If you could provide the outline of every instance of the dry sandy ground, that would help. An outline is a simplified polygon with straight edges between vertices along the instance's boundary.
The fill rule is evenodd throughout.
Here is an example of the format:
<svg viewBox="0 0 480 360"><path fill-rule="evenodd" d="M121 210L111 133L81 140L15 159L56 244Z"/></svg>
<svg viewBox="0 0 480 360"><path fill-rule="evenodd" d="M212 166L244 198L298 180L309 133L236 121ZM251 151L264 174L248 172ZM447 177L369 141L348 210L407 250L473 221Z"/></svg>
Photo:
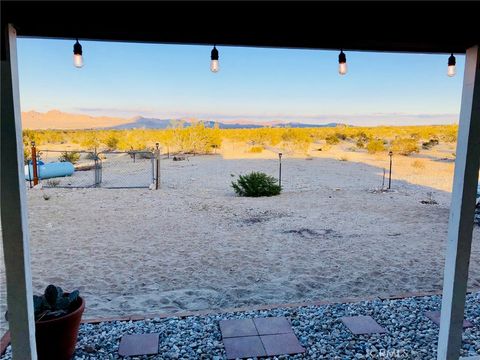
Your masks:
<svg viewBox="0 0 480 360"><path fill-rule="evenodd" d="M79 289L87 300L86 317L173 312L182 310L211 309L249 305L358 297L440 289L442 282L453 163L428 159L428 154L422 156L425 168L412 167L413 158L395 158L393 192L371 192L382 184L382 168L388 164L385 157L354 153L347 154L349 161L339 161L335 149L328 153L316 152L312 160L285 157L283 163L283 194L269 198L242 198L234 196L230 183L236 175L257 170L277 176L278 164L274 154L252 155L245 159L216 156L191 157L188 161L177 162L162 160L162 189L158 191L143 189L58 189L28 190L32 267L34 290L38 293L51 282L69 290ZM469 284L472 289L480 286L480 232L475 228ZM438 205L421 204L430 191ZM0 311L5 311L5 288L2 280ZM2 279L4 273L3 260L0 266ZM43 197L44 193L51 196L47 202Z"/></svg>

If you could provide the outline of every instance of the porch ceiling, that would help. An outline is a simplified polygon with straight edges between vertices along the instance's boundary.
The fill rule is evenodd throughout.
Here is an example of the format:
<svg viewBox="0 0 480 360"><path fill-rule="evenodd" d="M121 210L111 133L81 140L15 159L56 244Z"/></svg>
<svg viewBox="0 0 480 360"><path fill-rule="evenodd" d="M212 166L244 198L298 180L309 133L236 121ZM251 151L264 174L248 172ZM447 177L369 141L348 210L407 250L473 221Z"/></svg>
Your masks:
<svg viewBox="0 0 480 360"><path fill-rule="evenodd" d="M478 27L478 3L472 2L303 2L147 2L96 2L90 1L68 2L45 1L23 2L1 1L2 22L14 23L19 36L90 39L95 40L197 44L293 48L362 50L373 51L390 51L432 53L464 53L465 49L479 42L480 34Z"/></svg>

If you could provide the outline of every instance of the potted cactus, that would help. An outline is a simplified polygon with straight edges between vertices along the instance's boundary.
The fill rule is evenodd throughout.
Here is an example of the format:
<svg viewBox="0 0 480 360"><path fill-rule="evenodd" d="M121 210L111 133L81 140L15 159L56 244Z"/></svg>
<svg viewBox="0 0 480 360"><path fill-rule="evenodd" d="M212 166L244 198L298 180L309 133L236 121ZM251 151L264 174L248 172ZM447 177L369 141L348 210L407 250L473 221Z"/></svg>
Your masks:
<svg viewBox="0 0 480 360"><path fill-rule="evenodd" d="M34 295L33 299L34 303L37 354L39 360L53 359L60 360L70 360L74 354L81 319L85 306L85 302L83 298L79 296L78 289L69 293L64 292L59 286L49 285L41 296ZM8 321L8 311L6 317Z"/></svg>
<svg viewBox="0 0 480 360"><path fill-rule="evenodd" d="M39 360L44 359L53 359L64 360L71 359L74 353L81 319L85 306L85 301L79 295L79 291L77 290L65 294L59 286L49 285L42 296L34 296L35 319L37 351Z"/></svg>

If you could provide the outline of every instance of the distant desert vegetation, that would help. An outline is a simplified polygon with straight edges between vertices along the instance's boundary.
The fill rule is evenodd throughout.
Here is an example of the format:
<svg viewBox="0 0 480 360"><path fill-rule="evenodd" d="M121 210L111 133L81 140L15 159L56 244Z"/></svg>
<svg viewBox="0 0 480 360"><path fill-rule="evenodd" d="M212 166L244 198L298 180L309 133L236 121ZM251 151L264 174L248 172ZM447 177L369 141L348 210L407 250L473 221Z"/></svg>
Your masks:
<svg viewBox="0 0 480 360"><path fill-rule="evenodd" d="M458 125L425 126L357 127L340 126L329 128L268 128L246 129L225 129L206 127L203 122L197 122L185 127L180 126L164 129L92 130L24 130L23 135L26 152L32 140L39 146L50 144L66 144L78 150L100 150L104 149L125 151L153 149L156 143L160 144L163 153L205 154L236 151L254 154L260 154L265 151L282 152L307 157L311 151L327 151L333 146L340 144L348 145L348 150L367 152L371 154L391 151L395 154L408 156L421 150L428 150L442 143L456 143Z"/></svg>

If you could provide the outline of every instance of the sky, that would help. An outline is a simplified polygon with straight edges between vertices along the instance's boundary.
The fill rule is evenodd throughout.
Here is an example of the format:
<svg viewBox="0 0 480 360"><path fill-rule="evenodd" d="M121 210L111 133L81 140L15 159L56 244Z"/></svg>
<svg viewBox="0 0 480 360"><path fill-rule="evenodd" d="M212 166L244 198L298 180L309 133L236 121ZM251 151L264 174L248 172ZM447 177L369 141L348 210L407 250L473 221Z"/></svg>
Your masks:
<svg viewBox="0 0 480 360"><path fill-rule="evenodd" d="M344 77L338 74L338 51L259 48L216 46L219 51L220 71L212 74L209 67L211 46L204 46L81 41L85 67L78 69L73 66L73 40L18 38L18 53L21 102L22 111L34 110L44 112L54 109L72 113L129 118L140 116L166 119L193 118L208 120L290 121L308 123L338 122L353 125L398 125L449 124L458 122L465 56L457 54L457 75L451 78L446 75L448 54L438 55L424 54L359 52L346 51L348 72Z"/></svg>

